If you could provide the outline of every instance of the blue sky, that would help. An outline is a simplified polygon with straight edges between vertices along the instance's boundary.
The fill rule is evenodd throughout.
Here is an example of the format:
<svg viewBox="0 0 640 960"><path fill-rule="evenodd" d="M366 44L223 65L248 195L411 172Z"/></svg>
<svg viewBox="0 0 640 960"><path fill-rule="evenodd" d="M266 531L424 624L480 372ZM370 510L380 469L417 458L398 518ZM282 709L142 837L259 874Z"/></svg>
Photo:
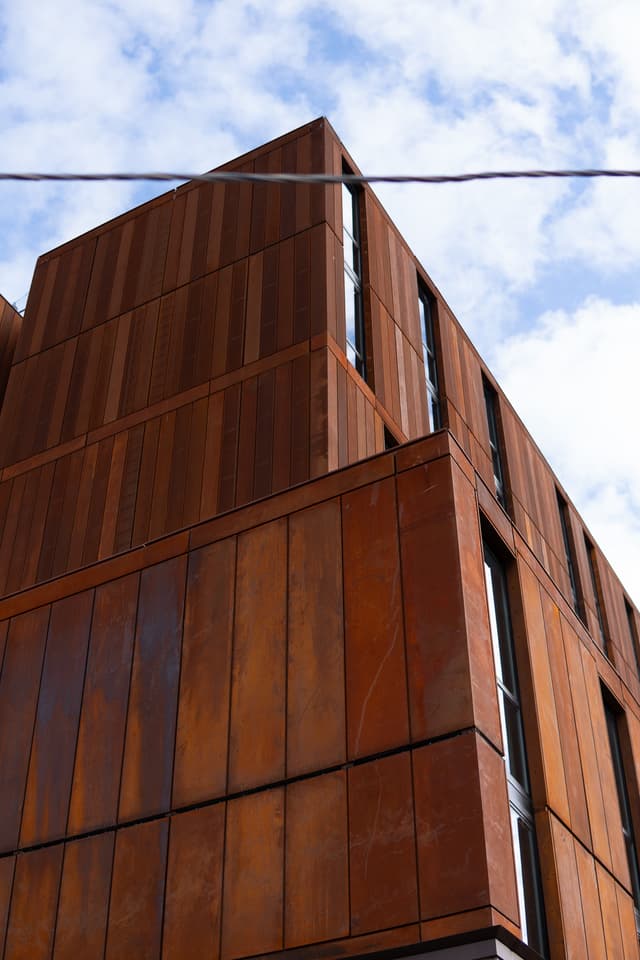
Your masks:
<svg viewBox="0 0 640 960"><path fill-rule="evenodd" d="M6 170L205 170L321 114L327 115L364 172L443 173L495 168L622 166L640 167L640 6L636 0L538 0L444 0L324 0L214 0L0 0L0 167ZM640 451L637 440L637 366L640 355L639 182L531 182L380 188L379 195L457 315L496 373L636 602L640 602ZM59 186L0 184L0 292L23 307L37 255L161 190L116 184Z"/></svg>

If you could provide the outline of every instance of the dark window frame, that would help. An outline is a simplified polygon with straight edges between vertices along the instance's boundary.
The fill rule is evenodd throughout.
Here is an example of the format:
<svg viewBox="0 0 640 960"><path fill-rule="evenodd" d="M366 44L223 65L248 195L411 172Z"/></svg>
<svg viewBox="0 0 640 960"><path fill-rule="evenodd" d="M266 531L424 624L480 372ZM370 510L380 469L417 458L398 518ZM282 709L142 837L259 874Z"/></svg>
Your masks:
<svg viewBox="0 0 640 960"><path fill-rule="evenodd" d="M390 450L400 445L400 443L393 433L391 431L385 424L384 427L384 451Z"/></svg>
<svg viewBox="0 0 640 960"><path fill-rule="evenodd" d="M623 595L623 599L632 649L634 655L637 674L640 679L640 643L633 607L627 597Z"/></svg>
<svg viewBox="0 0 640 960"><path fill-rule="evenodd" d="M507 568L503 560L485 536L483 546L487 602L489 613L504 751L517 888L523 940L546 957L549 952L539 858L536 840L535 825L519 686L515 640L513 630Z"/></svg>
<svg viewBox="0 0 640 960"><path fill-rule="evenodd" d="M574 540L571 526L568 503L556 487L556 495L561 529L565 552L565 558L569 577L573 609L582 622L586 623L583 592L579 575Z"/></svg>
<svg viewBox="0 0 640 960"><path fill-rule="evenodd" d="M628 733L624 711L607 688L601 683L602 700L615 782L618 798L622 829L629 870L637 931L640 933L640 862L635 838L638 824L638 812L640 800L634 774L628 775L629 765L624 756L629 754ZM630 781L634 792L633 799L629 787ZM636 814L634 818L634 805Z"/></svg>
<svg viewBox="0 0 640 960"><path fill-rule="evenodd" d="M343 218L343 234L345 293L345 351L349 361L363 379L367 381L366 342L364 317L361 230L361 190L357 185L344 183L341 186L341 194ZM349 314L349 284L353 289L353 307L354 325L352 332L346 319ZM349 219L352 226L350 231L345 223L345 213L349 202L351 215ZM343 162L343 174L353 174L347 165Z"/></svg>
<svg viewBox="0 0 640 960"><path fill-rule="evenodd" d="M584 532L584 540L591 582L596 615L601 642L598 644L607 657L610 653L608 623L606 617L606 612L604 604L604 598L597 561L596 550L594 545L589 538Z"/></svg>
<svg viewBox="0 0 640 960"><path fill-rule="evenodd" d="M500 431L498 396L496 391L483 373L482 378L484 399L494 479L495 494L496 498L505 511L509 512L507 500L507 491L504 446Z"/></svg>
<svg viewBox="0 0 640 960"><path fill-rule="evenodd" d="M432 295L418 274L418 307L419 311L424 368L427 393L427 407L430 432L434 432L442 428L443 424L441 399L440 394L440 377L434 313L435 302Z"/></svg>

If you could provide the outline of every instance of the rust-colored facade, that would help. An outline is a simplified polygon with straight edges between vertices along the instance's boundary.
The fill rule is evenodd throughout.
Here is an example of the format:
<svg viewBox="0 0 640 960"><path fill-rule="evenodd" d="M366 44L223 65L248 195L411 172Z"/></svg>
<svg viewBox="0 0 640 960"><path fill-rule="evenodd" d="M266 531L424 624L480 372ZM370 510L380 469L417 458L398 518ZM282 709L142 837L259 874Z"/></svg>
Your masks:
<svg viewBox="0 0 640 960"><path fill-rule="evenodd" d="M190 183L56 249L38 261L24 319L0 300L0 504L0 935L4 959L77 958L340 958L346 956L533 957L637 959L633 826L640 838L640 690L637 610L447 305L368 188L350 192L358 219L355 322L364 378L348 360L353 322L345 308L344 194L339 186ZM227 165L247 171L357 171L326 119L319 119ZM537 940L531 903L541 910Z"/></svg>

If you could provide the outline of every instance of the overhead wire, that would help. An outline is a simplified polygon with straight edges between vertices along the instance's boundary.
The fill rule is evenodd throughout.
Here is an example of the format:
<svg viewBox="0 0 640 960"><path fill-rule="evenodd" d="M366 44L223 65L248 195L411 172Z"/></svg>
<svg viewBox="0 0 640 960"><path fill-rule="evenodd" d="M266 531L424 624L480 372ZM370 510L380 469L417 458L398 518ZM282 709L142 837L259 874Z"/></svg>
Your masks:
<svg viewBox="0 0 640 960"><path fill-rule="evenodd" d="M439 175L421 174L376 174L282 173L254 172L226 170L200 174L177 172L113 172L101 173L79 172L0 172L0 181L29 182L59 182L152 181L169 182L173 181L275 183L314 184L364 184L369 183L422 184L441 184L510 179L629 178L640 178L640 169L596 169L501 170Z"/></svg>

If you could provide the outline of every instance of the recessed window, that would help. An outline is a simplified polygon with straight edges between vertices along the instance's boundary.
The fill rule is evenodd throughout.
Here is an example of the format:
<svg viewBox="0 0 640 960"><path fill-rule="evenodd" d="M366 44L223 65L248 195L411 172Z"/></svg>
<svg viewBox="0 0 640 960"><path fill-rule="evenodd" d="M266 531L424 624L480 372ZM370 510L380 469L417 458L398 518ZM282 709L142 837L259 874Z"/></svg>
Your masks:
<svg viewBox="0 0 640 960"><path fill-rule="evenodd" d="M556 488L557 502L566 560L569 577L573 608L579 617L584 621L584 613L581 593L576 570L574 545L571 530L570 520L567 503Z"/></svg>
<svg viewBox="0 0 640 960"><path fill-rule="evenodd" d="M385 424L384 429L384 447L385 451L392 449L398 446L399 442L396 438L387 427Z"/></svg>
<svg viewBox="0 0 640 960"><path fill-rule="evenodd" d="M506 511L507 508L504 470L500 436L498 426L498 400L496 392L488 381L483 376L483 386L490 446L493 467L495 494L498 501Z"/></svg>
<svg viewBox="0 0 640 960"><path fill-rule="evenodd" d="M362 265L360 235L360 192L357 187L349 184L342 184L342 207L343 229L346 338L346 351L348 359L362 377L366 380L366 359L362 288ZM344 166L342 171L347 174L352 172Z"/></svg>
<svg viewBox="0 0 640 960"><path fill-rule="evenodd" d="M543 900L523 724L506 577L503 564L485 544L485 575L502 731L505 748L505 761L522 935L523 940L544 956L548 952Z"/></svg>
<svg viewBox="0 0 640 960"><path fill-rule="evenodd" d="M627 856L636 916L636 927L640 930L640 872L635 838L629 787L625 772L625 768L621 737L621 727L625 721L620 710L616 709L609 695L603 690L603 701L611 754L620 810L623 834ZM634 791L637 795L637 786Z"/></svg>
<svg viewBox="0 0 640 960"><path fill-rule="evenodd" d="M433 432L441 428L442 424L439 388L439 380L437 366L434 323L431 297L423 285L419 281L418 292L418 299L422 344L424 366L427 390L427 401L430 432Z"/></svg>
<svg viewBox="0 0 640 960"><path fill-rule="evenodd" d="M640 676L640 655L638 635L633 608L625 596L624 601L626 615L631 643L635 659L636 667L638 675Z"/></svg>
<svg viewBox="0 0 640 960"><path fill-rule="evenodd" d="M608 654L608 649L607 632L604 613L603 597L596 556L594 546L585 534L585 546L587 554L592 585L593 595L595 606L599 631L599 635L598 642L604 652Z"/></svg>

